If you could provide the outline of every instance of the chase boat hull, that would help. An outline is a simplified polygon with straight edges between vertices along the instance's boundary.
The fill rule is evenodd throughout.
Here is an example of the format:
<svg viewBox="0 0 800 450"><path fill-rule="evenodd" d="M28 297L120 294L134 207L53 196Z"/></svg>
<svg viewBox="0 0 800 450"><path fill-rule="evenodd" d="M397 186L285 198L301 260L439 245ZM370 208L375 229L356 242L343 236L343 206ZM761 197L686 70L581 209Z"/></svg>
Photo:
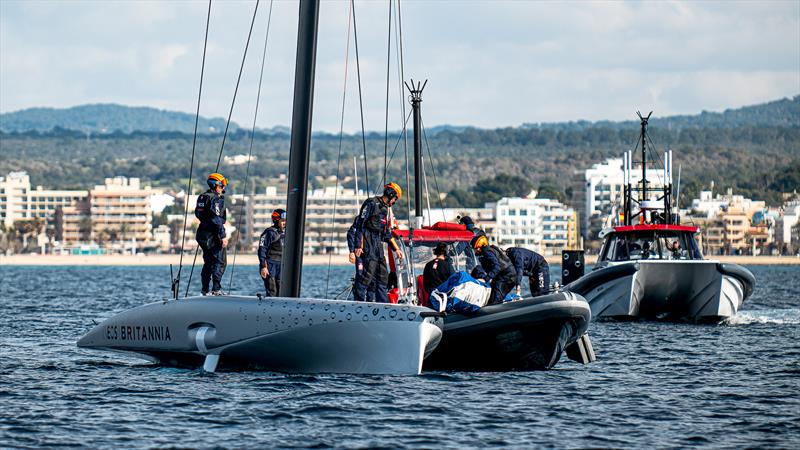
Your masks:
<svg viewBox="0 0 800 450"><path fill-rule="evenodd" d="M710 260L640 260L635 262L615 263L597 269L564 288L584 296L591 306L593 318L644 319L701 323L716 323L734 316L746 298L752 294L755 282L754 276L745 268L732 264L724 264Z"/></svg>
<svg viewBox="0 0 800 450"><path fill-rule="evenodd" d="M556 364L566 348L577 341L585 334L591 318L591 309L581 296L568 292L563 292L495 305L482 308L474 315L448 314L444 320L444 334L438 347L424 363L424 370L505 371L518 371L548 369Z"/></svg>
<svg viewBox="0 0 800 450"><path fill-rule="evenodd" d="M415 374L421 373L423 359L432 352L441 338L442 318L432 317L429 309L407 305L382 305L344 301L288 298L262 298L239 296L214 296L155 302L122 312L102 322L78 341L78 347L132 353L145 359L166 365L192 368L203 367L207 370L262 370L295 373Z"/></svg>

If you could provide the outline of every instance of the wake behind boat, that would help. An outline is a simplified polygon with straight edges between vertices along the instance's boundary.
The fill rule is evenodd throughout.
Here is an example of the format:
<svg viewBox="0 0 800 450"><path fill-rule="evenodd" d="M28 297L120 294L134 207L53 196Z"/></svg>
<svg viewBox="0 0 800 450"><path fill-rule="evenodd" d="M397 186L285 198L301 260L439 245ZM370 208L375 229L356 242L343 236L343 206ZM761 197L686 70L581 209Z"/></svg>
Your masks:
<svg viewBox="0 0 800 450"><path fill-rule="evenodd" d="M672 151L665 152L662 185L657 186L647 180L647 129L649 116L640 116L641 122L641 179L634 185L633 152L625 152L623 160L624 189L622 210L618 216L612 210L612 220L619 223L603 230L600 235L604 240L596 265L591 273L567 285L565 289L581 294L588 300L595 318L608 317L622 319L638 318L701 323L716 323L736 315L743 302L752 294L756 279L749 270L734 264L723 264L718 261L704 259L694 237L700 228L679 224L679 214L673 213L672 192ZM638 225L632 221L638 217Z"/></svg>
<svg viewBox="0 0 800 450"><path fill-rule="evenodd" d="M130 309L105 320L78 341L78 347L127 352L164 365L194 368L203 367L206 371L247 369L299 373L417 374L421 372L423 359L434 350L441 337L441 319L429 309L411 305L369 304L350 301L295 298L269 298L238 296L203 296L161 301Z"/></svg>

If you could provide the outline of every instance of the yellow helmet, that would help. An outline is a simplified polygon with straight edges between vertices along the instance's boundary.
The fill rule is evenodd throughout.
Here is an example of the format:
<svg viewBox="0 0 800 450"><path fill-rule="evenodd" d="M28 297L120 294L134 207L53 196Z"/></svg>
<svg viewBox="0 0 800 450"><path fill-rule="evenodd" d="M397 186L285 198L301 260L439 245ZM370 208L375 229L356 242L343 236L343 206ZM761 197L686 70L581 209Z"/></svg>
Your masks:
<svg viewBox="0 0 800 450"><path fill-rule="evenodd" d="M208 176L207 183L210 188L214 189L218 185L225 187L228 183L228 181L222 174L218 173L213 173Z"/></svg>
<svg viewBox="0 0 800 450"><path fill-rule="evenodd" d="M478 249L483 247L488 246L489 242L487 237L483 235L478 235L473 238L471 242L471 246L475 249Z"/></svg>
<svg viewBox="0 0 800 450"><path fill-rule="evenodd" d="M384 194L390 198L395 197L399 200L402 196L402 190L400 186L394 182L390 182L384 186Z"/></svg>

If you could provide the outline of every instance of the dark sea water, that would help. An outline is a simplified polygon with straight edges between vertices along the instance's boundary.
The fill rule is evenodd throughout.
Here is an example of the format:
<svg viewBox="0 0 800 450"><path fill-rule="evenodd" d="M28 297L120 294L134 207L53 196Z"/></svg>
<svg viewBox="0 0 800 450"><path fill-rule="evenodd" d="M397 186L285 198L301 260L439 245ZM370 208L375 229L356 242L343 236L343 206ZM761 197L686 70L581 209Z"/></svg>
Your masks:
<svg viewBox="0 0 800 450"><path fill-rule="evenodd" d="M624 447L800 448L800 266L750 267L759 282L754 295L732 323L710 326L681 324L600 322L589 326L598 361L586 367L563 358L554 371L523 373L431 373L415 376L292 375L254 372L204 374L198 371L159 367L126 356L78 349L74 342L98 321L120 311L169 294L168 268L136 267L0 267L0 447L38 447L77 446L97 448L162 447L230 447L243 448L308 447L379 447L468 448L501 446L529 448ZM312 267L305 270L304 294L312 296L324 290L326 267ZM254 293L262 285L253 267L236 268L241 293ZM335 266L331 284L340 287L352 269Z"/></svg>

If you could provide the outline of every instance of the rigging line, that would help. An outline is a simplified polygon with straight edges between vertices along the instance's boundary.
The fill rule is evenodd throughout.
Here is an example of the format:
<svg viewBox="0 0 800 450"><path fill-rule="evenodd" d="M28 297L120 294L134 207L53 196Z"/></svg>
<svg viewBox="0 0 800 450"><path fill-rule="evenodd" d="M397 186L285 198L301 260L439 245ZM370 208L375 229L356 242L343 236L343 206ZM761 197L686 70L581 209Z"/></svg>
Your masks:
<svg viewBox="0 0 800 450"><path fill-rule="evenodd" d="M242 203L236 223L240 226L244 209L245 197L247 190L254 138L258 113L265 64L267 52L269 34L271 22L271 18L274 0L270 0L267 24L264 43L264 47L262 56L261 69L258 86L253 123L251 132L245 178L241 197ZM234 244L234 252L229 283L229 287L228 291L231 292L232 290L233 277L236 265L236 260L239 245ZM240 241L241 237L241 228L238 234Z"/></svg>
<svg viewBox="0 0 800 450"><path fill-rule="evenodd" d="M400 61L399 68L400 72L399 83L400 93L401 91L400 99L404 117L406 109L405 110L404 65L403 45L402 24L402 16L400 0L397 0L397 19L398 23L397 28L399 35L398 41L399 49L398 56ZM404 124L403 129L405 159L406 185L409 192L407 196L407 208L408 212L409 228L413 230L413 221L411 211L411 203L410 186L411 188L410 175L407 130L406 124ZM413 264L412 266L412 275L413 273Z"/></svg>
<svg viewBox="0 0 800 450"><path fill-rule="evenodd" d="M393 150L388 159L388 164L391 163L396 152L399 147L399 145L403 138L402 132L398 134L398 138L394 145ZM408 113L404 123L403 128L404 130L413 113L413 111ZM381 186L386 183L385 177L382 181Z"/></svg>
<svg viewBox="0 0 800 450"><path fill-rule="evenodd" d="M403 139L407 130L407 123L411 114L410 112L408 116L406 116L405 111L405 105L404 101L405 97L405 87L403 83L403 75L401 74L400 63L400 48L398 44L400 40L398 31L399 27L395 25L395 56L397 60L396 71L397 69L398 87L399 99L400 99L402 115L407 117L406 118L401 128L400 139ZM387 182L388 167L392 160L397 147L397 144L388 160L384 162L384 178L381 186ZM395 14L395 22L398 22L397 14ZM390 0L390 6L393 6L393 1ZM407 141L404 141L404 145L407 145ZM410 198L406 200L410 202ZM380 192L376 192L377 195Z"/></svg>
<svg viewBox="0 0 800 450"><path fill-rule="evenodd" d="M345 67L343 87L339 140L337 158L336 180L334 196L333 213L330 230L331 230L330 247L333 247L336 214L338 199L338 191L340 172L341 157L343 142L343 126L345 115L345 111L349 62L350 36L351 18L351 14L348 14L347 39L346 48ZM326 279L325 295L327 299L329 291L329 284L333 252L329 253L327 274ZM348 7L352 8L353 5L351 1ZM356 181L356 197L357 195L357 183Z"/></svg>
<svg viewBox="0 0 800 450"><path fill-rule="evenodd" d="M428 221L428 225L432 225L431 213L430 200L430 196L425 168L425 159L423 155L420 159L422 164L422 174L424 185L426 200L427 205Z"/></svg>
<svg viewBox="0 0 800 450"><path fill-rule="evenodd" d="M391 55L392 13L393 5L391 0L389 0L388 32L387 53L386 88L385 124L384 156L384 160L383 181L380 185L385 184L387 167L388 167L388 133L389 111L390 78Z"/></svg>
<svg viewBox="0 0 800 450"><path fill-rule="evenodd" d="M184 200L185 205L184 218L179 267L176 278L172 280L174 297L177 299L180 286L180 279L182 268L183 253L184 253L189 203L189 195L191 195L191 191L196 144L197 133L199 118L199 112L201 100L207 45L211 8L211 0L209 0L203 51L198 97L193 139L187 191Z"/></svg>
<svg viewBox="0 0 800 450"><path fill-rule="evenodd" d="M200 250L199 244L195 251L194 257L191 268L189 278L187 283L184 297L188 297L189 289L190 287L193 274L193 270L195 266L198 254Z"/></svg>
<svg viewBox="0 0 800 450"><path fill-rule="evenodd" d="M234 93L227 121L217 162L215 168L216 173L219 169L226 139L231 121L232 113L234 108L237 95L249 46L260 0L256 0L256 4L254 10L245 47Z"/></svg>
<svg viewBox="0 0 800 450"><path fill-rule="evenodd" d="M364 156L365 178L366 191L369 192L369 183L367 162L368 162L367 156L365 132L364 119L361 76L360 71L360 63L358 45L357 30L354 0L350 0L353 22L353 31L355 55L356 62L358 86L360 115L361 117L361 128L363 152Z"/></svg>
<svg viewBox="0 0 800 450"><path fill-rule="evenodd" d="M440 209L442 213L443 221L446 221L446 216L442 197L438 182L434 160L430 148L427 137L426 128L424 125L424 121L421 117L421 123L423 135L428 154L435 186L436 187L438 199L439 199Z"/></svg>

